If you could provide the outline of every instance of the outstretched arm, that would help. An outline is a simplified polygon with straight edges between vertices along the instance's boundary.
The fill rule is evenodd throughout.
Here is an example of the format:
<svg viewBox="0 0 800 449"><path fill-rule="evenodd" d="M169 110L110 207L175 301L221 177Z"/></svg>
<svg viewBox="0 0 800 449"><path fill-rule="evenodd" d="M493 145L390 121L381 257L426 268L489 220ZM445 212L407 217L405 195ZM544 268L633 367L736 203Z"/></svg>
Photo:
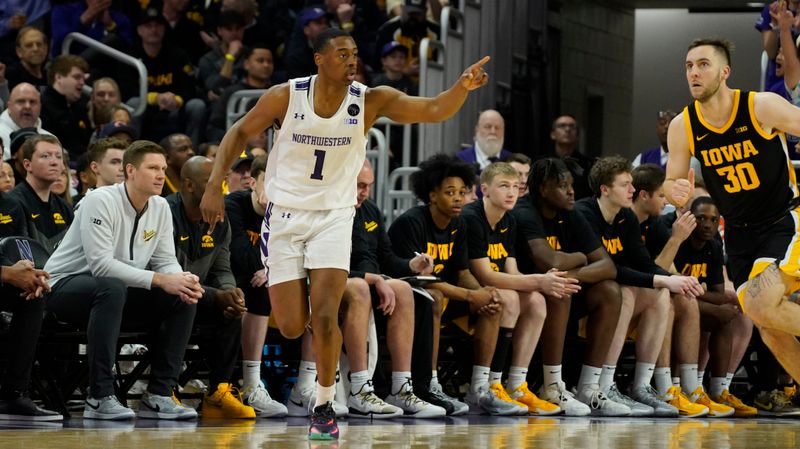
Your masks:
<svg viewBox="0 0 800 449"><path fill-rule="evenodd" d="M367 99L368 109L373 116L368 117L367 124L371 126L377 118L383 116L401 123L415 123L440 122L449 119L461 108L469 92L485 85L488 81L488 74L483 70L483 66L490 60L490 56L486 56L479 61L467 68L451 88L434 97L421 97L411 96L392 88L383 86L369 89Z"/></svg>
<svg viewBox="0 0 800 449"><path fill-rule="evenodd" d="M245 149L246 143L249 138L263 131L277 121L282 120L288 107L289 91L289 84L283 84L270 88L259 100L256 105L227 131L219 147L214 163L213 169L206 187L200 206L204 221L209 223L209 234L213 233L216 223L224 220L224 205L222 191L222 182L237 156Z"/></svg>
<svg viewBox="0 0 800 449"><path fill-rule="evenodd" d="M778 131L782 131L794 135L800 135L800 109L789 102L779 95L769 92L760 92L755 95L754 104L754 110L756 118L763 129L767 133L772 133Z"/></svg>

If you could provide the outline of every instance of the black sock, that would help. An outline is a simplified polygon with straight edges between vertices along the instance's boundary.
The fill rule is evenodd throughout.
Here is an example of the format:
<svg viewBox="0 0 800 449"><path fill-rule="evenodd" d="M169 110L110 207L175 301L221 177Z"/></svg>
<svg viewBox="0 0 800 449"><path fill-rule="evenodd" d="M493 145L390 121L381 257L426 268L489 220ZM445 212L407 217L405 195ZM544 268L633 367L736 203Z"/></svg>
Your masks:
<svg viewBox="0 0 800 449"><path fill-rule="evenodd" d="M490 368L492 372L501 372L504 370L506 362L507 354L512 342L513 328L500 327L496 346Z"/></svg>

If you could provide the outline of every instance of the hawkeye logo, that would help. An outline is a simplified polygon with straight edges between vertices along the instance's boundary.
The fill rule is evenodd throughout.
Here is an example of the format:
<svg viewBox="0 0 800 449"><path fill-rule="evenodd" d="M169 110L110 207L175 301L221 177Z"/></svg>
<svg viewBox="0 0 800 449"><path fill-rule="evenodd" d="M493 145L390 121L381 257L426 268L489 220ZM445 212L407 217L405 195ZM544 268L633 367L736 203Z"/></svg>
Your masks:
<svg viewBox="0 0 800 449"><path fill-rule="evenodd" d="M201 247L204 248L214 248L214 241L212 236L205 234L201 239Z"/></svg>
<svg viewBox="0 0 800 449"><path fill-rule="evenodd" d="M8 224L13 222L13 218L9 215L4 214L0 213L0 224Z"/></svg>
<svg viewBox="0 0 800 449"><path fill-rule="evenodd" d="M490 266L491 270L495 272L499 272L500 271L498 266L496 263L492 262L490 262Z"/></svg>
<svg viewBox="0 0 800 449"><path fill-rule="evenodd" d="M707 263L692 264L686 263L681 271L681 275L692 276L698 278L703 278L707 277Z"/></svg>
<svg viewBox="0 0 800 449"><path fill-rule="evenodd" d="M561 246L557 236L547 236L546 238L549 245L552 249L557 251L561 250Z"/></svg>
<svg viewBox="0 0 800 449"><path fill-rule="evenodd" d="M256 246L258 242L260 237L259 233L248 230L246 232L252 246Z"/></svg>
<svg viewBox="0 0 800 449"><path fill-rule="evenodd" d="M602 242L607 251L610 255L614 255L622 251L623 251L623 247L618 237L608 240L603 236Z"/></svg>
<svg viewBox="0 0 800 449"><path fill-rule="evenodd" d="M504 259L508 257L508 253L504 247L502 243L498 243L494 244L489 244L487 255L491 260L495 260Z"/></svg>
<svg viewBox="0 0 800 449"><path fill-rule="evenodd" d="M364 222L364 225L367 232L372 232L376 230L378 226L378 223L374 221L370 221L368 222Z"/></svg>
<svg viewBox="0 0 800 449"><path fill-rule="evenodd" d="M146 242L150 241L156 234L156 230L144 230L143 233L143 240Z"/></svg>
<svg viewBox="0 0 800 449"><path fill-rule="evenodd" d="M66 223L61 214L56 212L56 213L53 214L53 220L55 224L58 224L62 225L66 224Z"/></svg>

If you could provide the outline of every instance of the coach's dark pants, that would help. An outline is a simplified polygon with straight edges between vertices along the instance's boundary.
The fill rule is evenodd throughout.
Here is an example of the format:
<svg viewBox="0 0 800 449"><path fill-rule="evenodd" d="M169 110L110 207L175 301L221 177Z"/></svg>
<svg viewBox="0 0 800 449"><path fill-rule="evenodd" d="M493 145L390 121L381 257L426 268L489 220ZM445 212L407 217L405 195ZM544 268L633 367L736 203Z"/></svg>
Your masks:
<svg viewBox="0 0 800 449"><path fill-rule="evenodd" d="M233 374L239 357L241 326L241 318L228 319L213 301L198 303L196 320L195 325L199 327L200 339L198 343L203 356L209 367L209 391L214 392L220 383L232 383Z"/></svg>
<svg viewBox="0 0 800 449"><path fill-rule="evenodd" d="M147 391L157 395L170 396L177 383L187 343L190 336L197 306L184 303L177 297L156 288L149 290L126 287L120 279L81 274L60 280L54 287L47 299L47 306L60 320L86 327L88 345L87 350L90 372L90 396L96 398L114 395L114 389L112 367L118 352L117 343L121 327L128 328L149 329L153 337L148 348L151 359L150 379Z"/></svg>
<svg viewBox="0 0 800 449"><path fill-rule="evenodd" d="M13 392L22 392L27 390L30 378L40 332L45 304L43 299L26 300L20 297L21 290L13 287L6 286L0 289L0 309L14 313L13 314L8 335L8 343L6 347L8 354L8 363L0 395L5 397Z"/></svg>

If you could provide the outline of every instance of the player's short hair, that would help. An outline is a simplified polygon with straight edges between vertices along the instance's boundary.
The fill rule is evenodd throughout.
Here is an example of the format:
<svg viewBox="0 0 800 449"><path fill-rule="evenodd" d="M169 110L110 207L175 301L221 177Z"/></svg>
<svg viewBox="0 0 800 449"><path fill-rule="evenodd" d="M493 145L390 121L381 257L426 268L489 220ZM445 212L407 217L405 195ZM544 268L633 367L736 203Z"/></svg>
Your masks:
<svg viewBox="0 0 800 449"><path fill-rule="evenodd" d="M433 156L419 164L419 170L411 175L410 179L413 192L419 200L427 204L430 202L429 194L438 188L445 179L451 177L456 177L461 178L467 188L469 188L474 185L475 175L475 170L473 166L456 157L440 153Z"/></svg>
<svg viewBox="0 0 800 449"><path fill-rule="evenodd" d="M624 157L618 155L614 155L598 159L591 169L589 175L588 181L591 189L596 197L600 197L601 193L600 187L604 185L608 186L612 185L617 175L631 172L631 163Z"/></svg>
<svg viewBox="0 0 800 449"><path fill-rule="evenodd" d="M640 192L644 191L651 194L660 188L663 184L665 180L665 173L658 164L646 163L634 168L631 173L635 190L634 193L634 202L638 197Z"/></svg>
<svg viewBox="0 0 800 449"><path fill-rule="evenodd" d="M480 174L480 184L490 184L496 176L506 176L519 179L519 172L512 166L506 162L494 162L487 166Z"/></svg>
<svg viewBox="0 0 800 449"><path fill-rule="evenodd" d="M128 146L127 142L118 138L112 137L97 140L89 146L87 153L89 156L89 162L101 162L104 157L108 149L118 149L125 150Z"/></svg>
<svg viewBox="0 0 800 449"><path fill-rule="evenodd" d="M166 153L163 148L154 142L146 140L137 140L130 144L125 151L123 158L123 167L127 167L130 164L138 169L146 154L160 154L166 158ZM128 178L127 171L126 168L124 171L126 180Z"/></svg>
<svg viewBox="0 0 800 449"><path fill-rule="evenodd" d="M268 155L262 155L255 158L251 164L250 170L250 174L253 179L257 178L261 172L264 172L266 168L268 157Z"/></svg>
<svg viewBox="0 0 800 449"><path fill-rule="evenodd" d="M527 184L530 192L529 197L533 204L540 204L541 196L541 187L550 182L559 182L566 174L570 172L567 166L562 159L551 157L536 160L532 163L530 172L528 177Z"/></svg>
<svg viewBox="0 0 800 449"><path fill-rule="evenodd" d="M708 204L716 206L714 200L709 196L700 196L695 199L691 204L690 209L691 213L696 213L698 208L703 205L707 205Z"/></svg>
<svg viewBox="0 0 800 449"><path fill-rule="evenodd" d="M503 162L511 163L514 162L527 165L532 165L532 159L528 156L524 154L520 153L512 153L503 160Z"/></svg>
<svg viewBox="0 0 800 449"><path fill-rule="evenodd" d="M312 46L314 53L322 53L329 44L331 40L340 37L352 37L348 32L338 28L331 27L319 33L317 37L315 38Z"/></svg>
<svg viewBox="0 0 800 449"><path fill-rule="evenodd" d="M688 51L701 46L712 46L718 53L724 57L725 63L729 66L731 66L731 54L734 49L734 47L732 43L726 39L716 37L704 38L696 39L691 42L687 50Z"/></svg>
<svg viewBox="0 0 800 449"><path fill-rule="evenodd" d="M52 135L38 134L40 135L33 135L27 138L20 148L23 155L23 159L32 160L33 154L35 153L37 146L40 142L47 142L52 144L57 145L63 149L63 147L61 143L57 137Z"/></svg>

